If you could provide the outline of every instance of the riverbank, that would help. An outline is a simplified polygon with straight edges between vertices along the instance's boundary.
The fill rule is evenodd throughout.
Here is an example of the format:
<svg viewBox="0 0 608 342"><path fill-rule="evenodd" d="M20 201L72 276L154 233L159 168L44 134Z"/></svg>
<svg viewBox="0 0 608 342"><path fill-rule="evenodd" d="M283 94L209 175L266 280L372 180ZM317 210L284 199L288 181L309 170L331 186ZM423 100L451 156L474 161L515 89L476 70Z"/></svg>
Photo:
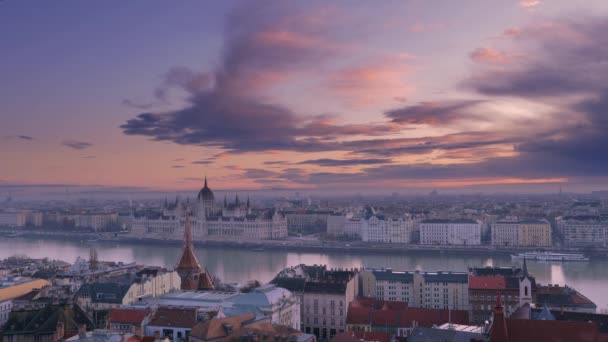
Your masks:
<svg viewBox="0 0 608 342"><path fill-rule="evenodd" d="M436 245L410 245L355 242L348 242L322 241L306 239L289 238L284 240L246 241L232 240L218 240L196 241L195 245L203 247L240 249L239 250L263 251L267 250L303 252L365 254L400 254L473 255L505 255L538 250L538 248L534 248L481 245L476 246ZM101 243L117 243L138 244L154 246L179 246L183 243L181 239L138 238L122 233L105 233L101 234L89 233L33 231L5 232L1 235L5 238L15 237L64 240L68 239L90 244ZM608 258L608 249L585 250L574 248L561 248L553 247L541 249L544 251L557 252L584 253L591 258L604 259Z"/></svg>

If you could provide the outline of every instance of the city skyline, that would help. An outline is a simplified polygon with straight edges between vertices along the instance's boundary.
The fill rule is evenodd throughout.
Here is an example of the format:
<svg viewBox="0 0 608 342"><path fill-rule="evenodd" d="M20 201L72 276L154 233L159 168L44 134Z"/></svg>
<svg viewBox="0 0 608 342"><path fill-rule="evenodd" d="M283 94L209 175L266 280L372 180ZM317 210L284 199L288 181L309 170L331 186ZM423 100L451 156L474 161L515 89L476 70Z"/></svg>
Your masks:
<svg viewBox="0 0 608 342"><path fill-rule="evenodd" d="M556 192L601 190L606 181L608 139L604 136L608 93L601 77L608 71L605 31L608 27L608 5L603 1L585 1L585 9L569 1L553 1L383 2L330 2L228 1L220 3L147 1L90 3L71 1L51 6L25 1L0 1L0 46L3 51L0 140L0 193L47 188L77 188L98 191L195 191L206 174L213 182L213 189L343 191L466 191Z"/></svg>

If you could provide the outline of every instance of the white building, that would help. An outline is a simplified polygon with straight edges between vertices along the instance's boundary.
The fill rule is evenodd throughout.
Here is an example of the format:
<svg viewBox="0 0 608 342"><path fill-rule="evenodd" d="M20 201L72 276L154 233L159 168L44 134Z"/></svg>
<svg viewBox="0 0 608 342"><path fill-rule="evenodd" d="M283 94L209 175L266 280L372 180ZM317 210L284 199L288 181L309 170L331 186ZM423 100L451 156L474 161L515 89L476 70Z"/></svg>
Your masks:
<svg viewBox="0 0 608 342"><path fill-rule="evenodd" d="M199 191L196 202L182 201L178 198L173 205L166 202L162 213L154 217L143 217L133 219L132 224L131 235L140 238L165 239L174 239L183 236L185 223L186 208L193 212L190 218L192 228L193 238L198 241L209 240L244 240L248 241L278 239L286 238L288 234L288 222L285 216L274 209L262 210L255 210L250 207L249 200L245 203L240 203L237 196L234 203L227 203L225 198L223 206L217 206L214 196L205 179L204 187Z"/></svg>
<svg viewBox="0 0 608 342"><path fill-rule="evenodd" d="M362 220L361 229L361 233L362 241L370 242L391 243L398 243L407 244L411 242L411 238L414 230L414 221L408 218L399 217L397 218L384 217L383 215L375 215L366 220Z"/></svg>
<svg viewBox="0 0 608 342"><path fill-rule="evenodd" d="M407 302L410 307L435 309L469 310L468 276L467 272L446 272L394 271L390 269L365 269L360 271L361 284L363 296L388 301L400 301Z"/></svg>
<svg viewBox="0 0 608 342"><path fill-rule="evenodd" d="M563 241L566 246L577 247L606 247L608 244L608 221L603 221L597 216L566 216L566 217L557 217L557 229L563 236Z"/></svg>
<svg viewBox="0 0 608 342"><path fill-rule="evenodd" d="M141 298L150 297L158 297L171 292L179 290L181 287L181 279L179 275L176 271L170 271L154 268L147 268L137 272L138 279L130 286L122 300L122 305L133 304Z"/></svg>
<svg viewBox="0 0 608 342"><path fill-rule="evenodd" d="M481 245L481 222L470 220L427 220L422 222L419 224L420 236L420 243L430 245Z"/></svg>
<svg viewBox="0 0 608 342"><path fill-rule="evenodd" d="M516 221L499 221L491 224L491 245L508 246L513 246L517 245L519 238L519 223Z"/></svg>
<svg viewBox="0 0 608 342"><path fill-rule="evenodd" d="M365 220L361 218L347 218L345 221L344 230L344 234L351 237L357 237L361 238L362 234L362 227L364 223Z"/></svg>
<svg viewBox="0 0 608 342"><path fill-rule="evenodd" d="M118 215L114 213L113 214L100 213L96 214L91 214L73 215L72 218L76 227L91 228L97 231L116 223L118 220Z"/></svg>

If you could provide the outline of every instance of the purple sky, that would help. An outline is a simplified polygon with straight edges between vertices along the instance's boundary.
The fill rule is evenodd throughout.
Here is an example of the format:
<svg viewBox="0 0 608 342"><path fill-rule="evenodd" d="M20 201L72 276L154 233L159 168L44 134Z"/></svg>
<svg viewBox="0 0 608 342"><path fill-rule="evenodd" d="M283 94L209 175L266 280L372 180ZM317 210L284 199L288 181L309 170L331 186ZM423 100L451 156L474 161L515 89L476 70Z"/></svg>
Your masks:
<svg viewBox="0 0 608 342"><path fill-rule="evenodd" d="M49 3L24 0L0 0L0 190L22 185L76 185L162 189L195 189L206 172L216 189L383 189L474 188L554 191L561 186L570 192L604 188L608 168L608 88L604 79L608 72L608 2L603 0L579 2L569 1L309 1L66 1Z"/></svg>

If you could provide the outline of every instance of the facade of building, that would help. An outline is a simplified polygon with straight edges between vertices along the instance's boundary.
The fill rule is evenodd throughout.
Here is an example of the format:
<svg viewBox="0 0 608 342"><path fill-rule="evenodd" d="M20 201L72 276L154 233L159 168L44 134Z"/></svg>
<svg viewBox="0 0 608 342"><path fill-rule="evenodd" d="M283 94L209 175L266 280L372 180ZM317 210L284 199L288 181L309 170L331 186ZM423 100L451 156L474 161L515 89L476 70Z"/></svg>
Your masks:
<svg viewBox="0 0 608 342"><path fill-rule="evenodd" d="M245 203L240 203L237 196L234 203L227 203L226 199L223 206L217 205L212 190L209 188L205 177L204 186L198 193L196 202L182 201L178 198L173 204L165 203L162 213L153 217L146 216L133 219L131 233L134 237L145 238L171 239L184 233L186 211L190 211L191 215L190 219L193 239L197 241L210 240L261 240L280 239L288 236L288 222L286 217L275 209L261 210L255 210L250 207L249 200Z"/></svg>
<svg viewBox="0 0 608 342"><path fill-rule="evenodd" d="M608 221L603 220L596 216L566 216L557 218L557 227L563 238L565 246L578 247L604 247L608 246Z"/></svg>
<svg viewBox="0 0 608 342"><path fill-rule="evenodd" d="M358 283L357 270L327 269L326 266L318 265L309 266L305 265L299 265L282 270L272 281L272 283L288 289L298 297L301 304L301 325L297 328L308 334L313 334L319 339L329 339L339 333L345 331L347 310L348 304L358 295Z"/></svg>
<svg viewBox="0 0 608 342"><path fill-rule="evenodd" d="M535 279L528 274L525 262L523 269L515 268L476 268L470 270L469 281L470 314L471 322L478 324L482 324L486 321L491 319L494 306L499 296L502 303L504 303L504 311L508 316L523 305L533 303L535 298L536 288Z"/></svg>
<svg viewBox="0 0 608 342"><path fill-rule="evenodd" d="M429 220L423 221L419 224L420 238L420 243L428 245L481 245L481 232L482 228L480 222L472 220L438 220Z"/></svg>
<svg viewBox="0 0 608 342"><path fill-rule="evenodd" d="M406 244L410 243L414 229L414 221L408 218L400 217L391 218L380 215L374 215L369 218L361 221L361 235L362 241L370 242L391 243L397 243Z"/></svg>
<svg viewBox="0 0 608 342"><path fill-rule="evenodd" d="M332 211L324 210L285 210L281 213L286 217L288 232L297 233L328 232L327 223L328 225L328 219L333 213Z"/></svg>
<svg viewBox="0 0 608 342"><path fill-rule="evenodd" d="M137 280L131 284L122 300L122 304L125 305L131 304L135 302L140 298L149 297L156 297L181 289L181 279L178 272L165 270L156 268L148 268L137 272Z"/></svg>
<svg viewBox="0 0 608 342"><path fill-rule="evenodd" d="M97 231L117 223L118 219L118 214L112 213L98 213L96 214L91 214L73 215L72 218L74 222L75 227L80 228L91 228Z"/></svg>
<svg viewBox="0 0 608 342"><path fill-rule="evenodd" d="M347 218L345 221L344 230L344 234L347 236L355 238L361 238L362 234L362 227L365 221L363 218Z"/></svg>
<svg viewBox="0 0 608 342"><path fill-rule="evenodd" d="M515 221L498 221L491 224L491 244L499 246L513 246L518 244L519 238L519 222Z"/></svg>
<svg viewBox="0 0 608 342"><path fill-rule="evenodd" d="M394 271L390 269L362 269L359 275L361 279L361 294L366 297L387 301L398 301L407 302L410 307L440 309L465 310L469 309L468 274L464 272L446 272Z"/></svg>
<svg viewBox="0 0 608 342"><path fill-rule="evenodd" d="M341 236L345 235L345 225L347 219L345 215L341 214L332 214L327 217L327 234L331 236Z"/></svg>
<svg viewBox="0 0 608 342"><path fill-rule="evenodd" d="M545 220L529 220L527 221L500 221L491 224L492 245L507 246L545 247L552 246L552 232L550 223Z"/></svg>

